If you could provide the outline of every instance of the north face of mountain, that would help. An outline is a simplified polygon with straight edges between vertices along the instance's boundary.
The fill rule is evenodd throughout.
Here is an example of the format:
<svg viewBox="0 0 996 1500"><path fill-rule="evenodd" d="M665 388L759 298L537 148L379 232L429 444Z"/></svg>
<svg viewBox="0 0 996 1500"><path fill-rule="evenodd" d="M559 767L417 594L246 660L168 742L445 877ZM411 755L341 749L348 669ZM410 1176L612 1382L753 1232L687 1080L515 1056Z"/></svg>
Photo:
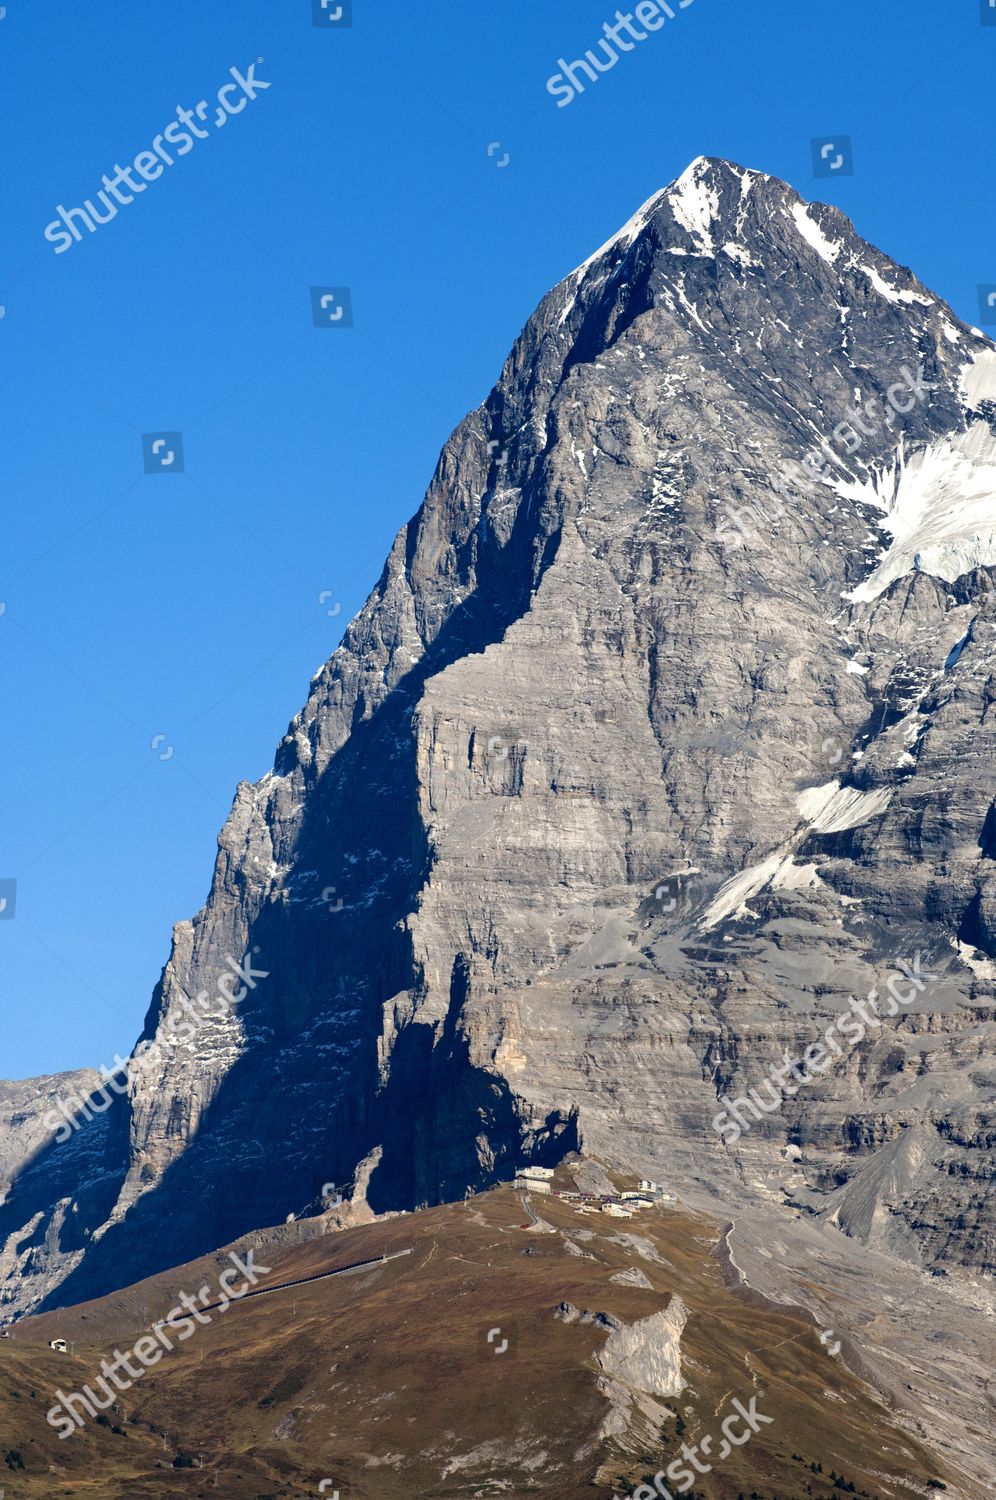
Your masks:
<svg viewBox="0 0 996 1500"><path fill-rule="evenodd" d="M10 1082L0 1080L0 1206L6 1201L13 1181L25 1160L46 1144L52 1133L51 1117L53 1110L61 1121L64 1117L58 1114L59 1100L87 1096L101 1081L96 1070L85 1070Z"/></svg>
<svg viewBox="0 0 996 1500"><path fill-rule="evenodd" d="M319 675L263 781L238 788L203 911L178 927L144 1030L157 1047L107 1114L77 1133L96 1165L81 1176L65 1144L35 1152L0 1217L8 1308L92 1297L320 1204L323 1187L354 1183L354 1214L457 1199L532 1160L551 1163L577 1147L669 1182L690 1200L747 1205L737 1231L763 1244L768 1216L823 1237L831 1261L855 1238L876 1251L951 1273L953 1319L993 1263L993 979L996 975L995 540L988 501L996 474L996 352L911 275L861 239L837 209L805 203L782 181L702 158L540 302L487 401L453 432L417 516L399 533L376 589ZM732 1139L711 1124L720 1109L819 1038L835 1018L915 955L932 977L897 1014ZM266 976L186 1029L197 995L214 998L245 954Z"/></svg>

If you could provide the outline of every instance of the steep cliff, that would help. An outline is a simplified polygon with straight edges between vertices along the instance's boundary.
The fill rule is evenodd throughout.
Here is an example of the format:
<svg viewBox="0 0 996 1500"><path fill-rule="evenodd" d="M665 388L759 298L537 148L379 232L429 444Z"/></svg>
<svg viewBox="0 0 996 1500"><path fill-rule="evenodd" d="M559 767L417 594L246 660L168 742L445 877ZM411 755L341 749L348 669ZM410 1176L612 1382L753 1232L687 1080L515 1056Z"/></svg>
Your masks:
<svg viewBox="0 0 996 1500"><path fill-rule="evenodd" d="M829 1225L889 1254L970 1277L993 1266L993 979L996 974L996 351L905 270L863 241L838 209L805 203L780 180L702 158L539 303L489 397L449 438L422 506L396 539L377 587L312 686L263 781L238 787L202 912L177 928L126 1092L72 1138L34 1150L0 1219L6 1309L79 1301L180 1262L293 1213L318 1212L336 1182L377 1211L448 1200L580 1146L701 1198ZM831 1056L831 1065L802 1083L795 1073L734 1131L715 1117L812 1043L891 976L905 977L902 1005Z"/></svg>

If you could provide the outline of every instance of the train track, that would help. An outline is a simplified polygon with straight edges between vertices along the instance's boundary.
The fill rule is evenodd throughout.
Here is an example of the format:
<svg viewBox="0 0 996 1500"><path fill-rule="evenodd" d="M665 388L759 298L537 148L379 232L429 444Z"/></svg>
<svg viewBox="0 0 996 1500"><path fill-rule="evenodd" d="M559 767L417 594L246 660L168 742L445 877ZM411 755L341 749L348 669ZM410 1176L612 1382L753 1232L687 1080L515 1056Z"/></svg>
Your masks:
<svg viewBox="0 0 996 1500"><path fill-rule="evenodd" d="M232 1298L205 1306L202 1310L207 1313L216 1310L225 1310L236 1302L244 1302L252 1298L306 1285L317 1281L364 1270L413 1253L411 1247L403 1250L370 1258L338 1268L271 1286L256 1288L248 1291L238 1298ZM152 1327L162 1326L162 1321Z"/></svg>

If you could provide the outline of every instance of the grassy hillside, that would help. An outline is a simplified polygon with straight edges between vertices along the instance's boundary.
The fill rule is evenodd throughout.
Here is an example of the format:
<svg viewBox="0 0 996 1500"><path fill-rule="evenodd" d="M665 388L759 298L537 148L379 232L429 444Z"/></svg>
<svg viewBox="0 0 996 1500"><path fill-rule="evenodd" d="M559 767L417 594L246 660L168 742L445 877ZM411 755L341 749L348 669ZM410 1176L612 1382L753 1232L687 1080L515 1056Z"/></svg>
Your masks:
<svg viewBox="0 0 996 1500"><path fill-rule="evenodd" d="M261 1240L256 1259L272 1268L261 1287L410 1247L412 1254L377 1267L236 1303L151 1368L106 1416L63 1442L44 1419L58 1385L70 1392L99 1373L100 1359L130 1345L174 1304L178 1291L214 1282L221 1257L208 1258L94 1303L22 1322L0 1346L0 1489L23 1500L64 1495L109 1500L219 1495L228 1500L265 1500L338 1491L350 1500L537 1495L553 1500L610 1495L664 1466L704 1431L714 1432L734 1396L775 1419L694 1486L695 1496L722 1499L924 1495L937 1466L893 1421L869 1391L820 1345L815 1329L799 1315L742 1301L727 1285L715 1252L722 1226L671 1207L655 1207L628 1221L585 1215L561 1200L533 1197L533 1207L556 1232L522 1228L528 1217L518 1193L504 1186L462 1205L442 1207L267 1251ZM681 1342L686 1390L671 1400L653 1436L598 1438L609 1408L594 1360L607 1332L597 1320L567 1322L554 1314L561 1303L631 1323L664 1309L676 1292L690 1311ZM610 1281L635 1266L651 1287ZM55 1355L46 1345L56 1335L72 1341L73 1354ZM637 1248L618 1237L636 1234L644 1242Z"/></svg>

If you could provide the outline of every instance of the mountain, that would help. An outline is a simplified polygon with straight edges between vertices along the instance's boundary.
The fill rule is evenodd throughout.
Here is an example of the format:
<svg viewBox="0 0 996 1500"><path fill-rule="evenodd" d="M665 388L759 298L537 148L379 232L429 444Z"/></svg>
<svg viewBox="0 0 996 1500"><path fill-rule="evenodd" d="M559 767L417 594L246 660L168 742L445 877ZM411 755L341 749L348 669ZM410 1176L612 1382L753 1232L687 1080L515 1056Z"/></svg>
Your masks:
<svg viewBox="0 0 996 1500"><path fill-rule="evenodd" d="M53 1110L57 1110L59 1101L81 1095L85 1097L101 1083L97 1070L85 1069L79 1071L13 1082L0 1081L0 1206L6 1201L13 1179L27 1158L44 1146L51 1136L52 1128L44 1123Z"/></svg>
<svg viewBox="0 0 996 1500"><path fill-rule="evenodd" d="M911 1373L933 1441L955 1450L977 1401L994 1249L993 979L996 975L996 506L996 349L902 268L863 240L837 208L807 204L783 181L701 157L539 303L488 398L450 436L419 512L397 537L376 588L313 684L262 782L238 787L204 908L176 929L126 1090L68 1140L32 1148L0 1213L2 1304L9 1314L97 1297L289 1217L321 1214L346 1185L336 1223L453 1200L576 1150L666 1182L688 1203L734 1218L730 1255L754 1288L805 1305L861 1265L888 1296L891 1262L947 1278L932 1328L965 1354ZM793 1073L786 1062L818 1044L824 1056ZM906 1329L902 1308L881 1304L881 1322Z"/></svg>

